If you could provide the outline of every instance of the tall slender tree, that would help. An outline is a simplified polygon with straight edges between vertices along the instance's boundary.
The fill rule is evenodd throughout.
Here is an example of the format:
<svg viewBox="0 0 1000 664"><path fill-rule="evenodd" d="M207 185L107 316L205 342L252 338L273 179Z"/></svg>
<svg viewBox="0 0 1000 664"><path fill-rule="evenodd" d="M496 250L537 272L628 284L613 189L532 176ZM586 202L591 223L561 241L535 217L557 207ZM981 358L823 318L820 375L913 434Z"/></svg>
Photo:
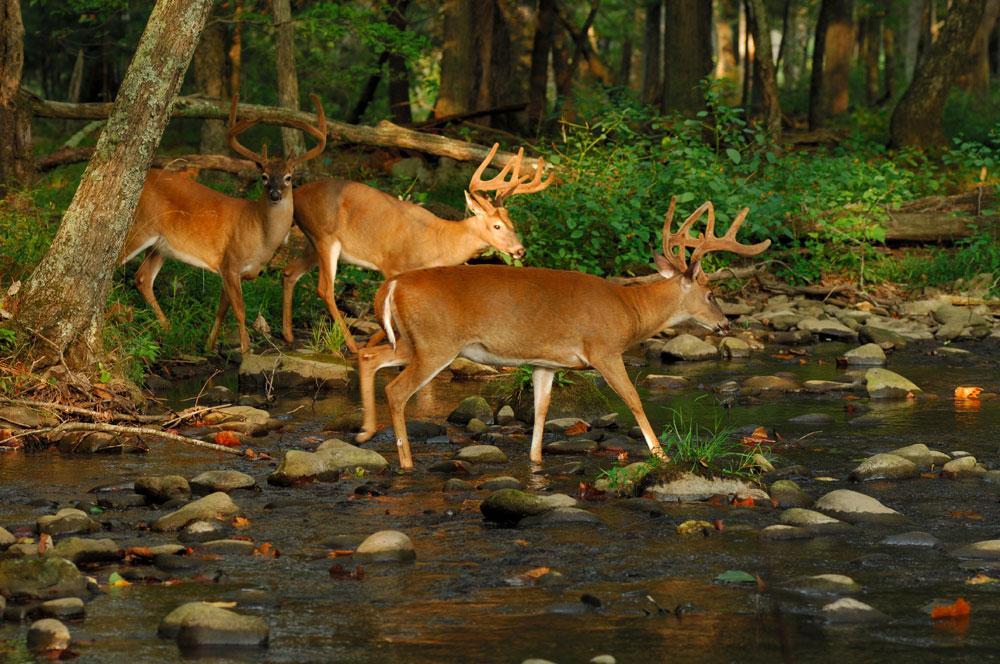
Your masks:
<svg viewBox="0 0 1000 664"><path fill-rule="evenodd" d="M812 67L809 107L809 127L814 129L825 126L828 117L846 113L848 102L848 90L851 48L853 44L852 33L852 10L853 0L822 0L816 31Z"/></svg>
<svg viewBox="0 0 1000 664"><path fill-rule="evenodd" d="M757 46L755 52L755 69L761 89L761 93L768 130L775 141L780 140L782 128L781 123L781 108L778 90L776 70L772 54L773 52L770 37L770 29L763 0L746 0L746 4L749 27Z"/></svg>
<svg viewBox="0 0 1000 664"><path fill-rule="evenodd" d="M33 168L30 113L23 101L20 92L24 58L24 31L19 0L0 0L0 198L4 197L8 188L27 185L31 180Z"/></svg>
<svg viewBox="0 0 1000 664"><path fill-rule="evenodd" d="M278 106L295 111L299 109L299 93L297 72L295 62L295 39L290 0L271 0L274 25L274 42L277 77L276 81ZM295 154L300 155L305 152L305 144L302 132L294 128L282 127L281 132L285 155Z"/></svg>
<svg viewBox="0 0 1000 664"><path fill-rule="evenodd" d="M663 85L661 109L666 112L678 112L693 114L704 107L704 97L700 86L703 79L711 73L713 64L711 41L712 19L712 3L704 0L665 0L665 12Z"/></svg>

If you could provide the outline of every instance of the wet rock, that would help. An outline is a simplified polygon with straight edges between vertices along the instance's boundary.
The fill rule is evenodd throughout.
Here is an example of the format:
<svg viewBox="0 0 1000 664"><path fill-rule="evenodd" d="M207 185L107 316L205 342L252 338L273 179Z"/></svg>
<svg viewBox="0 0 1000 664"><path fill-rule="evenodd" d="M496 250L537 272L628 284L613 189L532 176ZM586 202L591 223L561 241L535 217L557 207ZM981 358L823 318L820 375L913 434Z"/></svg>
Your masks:
<svg viewBox="0 0 1000 664"><path fill-rule="evenodd" d="M782 541L789 540L808 539L814 537L815 533L808 528L781 524L775 524L762 529L759 534L759 539L767 541Z"/></svg>
<svg viewBox="0 0 1000 664"><path fill-rule="evenodd" d="M856 339L857 335L854 331L839 321L834 319L829 319L805 318L798 323L798 329L823 338L848 341Z"/></svg>
<svg viewBox="0 0 1000 664"><path fill-rule="evenodd" d="M883 453L874 455L861 462L849 475L851 481L861 482L877 480L897 480L914 478L920 476L920 470L915 463L901 456Z"/></svg>
<svg viewBox="0 0 1000 664"><path fill-rule="evenodd" d="M983 482L990 484L996 484L1000 483L1000 470L990 470L983 474ZM0 532L0 550L4 549L3 545L3 541L2 532Z"/></svg>
<svg viewBox="0 0 1000 664"><path fill-rule="evenodd" d="M879 368L872 368L867 371L865 375L868 395L872 398L898 399L906 398L908 394L918 394L923 391L909 380L900 375L888 370Z"/></svg>
<svg viewBox="0 0 1000 664"><path fill-rule="evenodd" d="M402 563L415 561L416 556L412 542L408 536L398 531L380 531L368 537L358 546L352 558L360 563L383 562L395 562Z"/></svg>
<svg viewBox="0 0 1000 664"><path fill-rule="evenodd" d="M86 579L72 562L61 558L48 557L44 558L14 558L0 561L0 595L7 597L21 597L29 599L45 599L65 597L87 597L87 589Z"/></svg>
<svg viewBox="0 0 1000 664"><path fill-rule="evenodd" d="M598 515L581 508L571 507L558 507L533 516L529 516L518 521L517 528L524 528L569 525L603 525L604 521Z"/></svg>
<svg viewBox="0 0 1000 664"><path fill-rule="evenodd" d="M587 454L596 451L600 445L596 441L585 439L571 439L565 440L555 441L545 446L543 451L547 454L558 455L581 454Z"/></svg>
<svg viewBox="0 0 1000 664"><path fill-rule="evenodd" d="M929 470L933 462L933 457L929 448L924 443L918 443L893 450L889 453L907 459L913 463L921 470Z"/></svg>
<svg viewBox="0 0 1000 664"><path fill-rule="evenodd" d="M805 529L811 532L819 534L831 534L851 532L856 529L848 523L813 510L802 508L791 508L784 511L780 517L781 524Z"/></svg>
<svg viewBox="0 0 1000 664"><path fill-rule="evenodd" d="M489 425L477 418L472 418L466 425L465 431L472 436L483 434L489 431Z"/></svg>
<svg viewBox="0 0 1000 664"><path fill-rule="evenodd" d="M472 445L461 448L454 456L454 459L475 464L492 463L506 463L508 460L506 456L498 447L491 445Z"/></svg>
<svg viewBox="0 0 1000 664"><path fill-rule="evenodd" d="M620 420L620 414L616 412L612 412L600 417L591 424L594 429L614 429L619 427L621 423Z"/></svg>
<svg viewBox="0 0 1000 664"><path fill-rule="evenodd" d="M480 474L479 470L470 462L453 459L449 459L432 464L426 468L430 472L450 474L470 476L476 476Z"/></svg>
<svg viewBox="0 0 1000 664"><path fill-rule="evenodd" d="M741 390L746 393L769 392L797 392L800 388L798 384L788 379L777 376L752 376L741 383Z"/></svg>
<svg viewBox="0 0 1000 664"><path fill-rule="evenodd" d="M442 492L459 492L472 491L477 490L475 486L465 480L458 478L449 478L444 484L442 488Z"/></svg>
<svg viewBox="0 0 1000 664"><path fill-rule="evenodd" d="M45 601L38 605L36 609L36 613L47 618L63 619L67 620L82 619L85 615L86 611L84 601L78 597L69 597Z"/></svg>
<svg viewBox="0 0 1000 664"><path fill-rule="evenodd" d="M178 536L178 541L185 544L192 544L226 538L235 532L235 528L227 521L216 518L198 520L187 524L181 531Z"/></svg>
<svg viewBox="0 0 1000 664"><path fill-rule="evenodd" d="M615 505L620 508L630 511L643 513L653 517L661 516L666 513L665 509L659 501L648 498L640 497L638 498L630 498L619 501Z"/></svg>
<svg viewBox="0 0 1000 664"><path fill-rule="evenodd" d="M903 336L893 331L876 326L869 322L858 329L859 340L865 343L873 343L878 345L883 348L889 347L901 350L906 349L907 343Z"/></svg>
<svg viewBox="0 0 1000 664"><path fill-rule="evenodd" d="M990 326L990 322L978 314L974 313L972 310L957 306L949 302L945 302L932 311L932 317L939 323L944 326L971 327Z"/></svg>
<svg viewBox="0 0 1000 664"><path fill-rule="evenodd" d="M508 524L515 524L525 517L540 514L544 511L558 507L576 507L576 500L568 496L557 494L545 496L541 496L513 489L503 489L490 493L480 505L480 509L487 520Z"/></svg>
<svg viewBox="0 0 1000 664"><path fill-rule="evenodd" d="M768 494L751 482L738 478L709 478L690 473L685 473L681 476L668 481L660 481L647 487L647 492L654 498L663 502L695 502L705 500L716 495L734 495L741 499L752 497L756 502L769 501Z"/></svg>
<svg viewBox="0 0 1000 664"><path fill-rule="evenodd" d="M825 514L853 524L864 523L870 523L884 525L896 525L908 522L909 518L892 509L887 507L872 497L853 491L845 489L838 489L828 493L817 500L814 506L816 510Z"/></svg>
<svg viewBox="0 0 1000 664"><path fill-rule="evenodd" d="M5 550L16 542L16 538L11 533L1 526L0 527L0 551Z"/></svg>
<svg viewBox="0 0 1000 664"><path fill-rule="evenodd" d="M218 408L205 414L202 418L205 423L215 426L222 430L226 430L250 436L265 435L270 429L270 417L267 411L253 407L236 405Z"/></svg>
<svg viewBox="0 0 1000 664"><path fill-rule="evenodd" d="M779 331L771 333L768 338L772 343L780 345L800 345L812 343L813 339L813 335L809 332L804 330L795 329L786 331Z"/></svg>
<svg viewBox="0 0 1000 664"><path fill-rule="evenodd" d="M189 483L184 477L174 475L162 477L146 476L136 478L134 486L136 493L145 497L151 504L161 504L174 499L188 500L191 495L191 489Z"/></svg>
<svg viewBox="0 0 1000 664"><path fill-rule="evenodd" d="M855 427L871 427L880 425L884 423L883 419L873 415L868 414L848 419L848 425Z"/></svg>
<svg viewBox="0 0 1000 664"><path fill-rule="evenodd" d="M388 467L389 463L383 456L373 450L357 447L339 439L331 439L323 442L314 452L325 462L328 470L337 473L350 469L362 468L370 472L374 472Z"/></svg>
<svg viewBox="0 0 1000 664"><path fill-rule="evenodd" d="M788 420L789 422L805 424L825 425L836 423L836 419L832 416L825 413L809 413L793 417Z"/></svg>
<svg viewBox="0 0 1000 664"><path fill-rule="evenodd" d="M456 409L451 412L447 417L447 421L459 424L466 425L472 418L477 418L488 424L493 422L493 413L488 403L483 397L477 396L471 396L463 400Z"/></svg>
<svg viewBox="0 0 1000 664"><path fill-rule="evenodd" d="M649 374L639 381L641 383L653 388L670 389L681 389L690 386L690 380L683 376L653 374Z"/></svg>
<svg viewBox="0 0 1000 664"><path fill-rule="evenodd" d="M799 577L791 580L787 586L789 589L808 594L851 594L860 592L862 587L849 577L838 574L821 574L819 575Z"/></svg>
<svg viewBox="0 0 1000 664"><path fill-rule="evenodd" d="M254 478L247 474L233 470L213 470L204 472L192 479L189 484L192 493L199 495L206 495L210 493L221 492L229 493L241 489L253 489L256 484Z"/></svg>
<svg viewBox="0 0 1000 664"><path fill-rule="evenodd" d="M904 533L894 534L886 537L882 540L882 544L893 546L926 547L939 547L940 543L938 539L931 534L921 531L914 531Z"/></svg>
<svg viewBox="0 0 1000 664"><path fill-rule="evenodd" d="M326 456L320 454L298 450L288 450L277 469L267 477L268 484L279 486L297 486L318 481L334 481L339 478L340 471L329 467Z"/></svg>
<svg viewBox="0 0 1000 664"><path fill-rule="evenodd" d="M771 328L778 331L786 331L797 327L799 322L805 317L800 314L785 310L765 314Z"/></svg>
<svg viewBox="0 0 1000 664"><path fill-rule="evenodd" d="M76 564L87 563L100 563L120 560L119 547L112 539L88 539L76 537L61 538L54 547L45 551L40 555L47 557L54 557L63 558Z"/></svg>
<svg viewBox="0 0 1000 664"><path fill-rule="evenodd" d="M736 337L724 337L719 344L718 351L723 357L731 359L739 359L751 357L751 346L745 341Z"/></svg>
<svg viewBox="0 0 1000 664"><path fill-rule="evenodd" d="M360 431L363 425L363 410L357 410L339 414L323 426L323 431L346 432L356 432Z"/></svg>
<svg viewBox="0 0 1000 664"><path fill-rule="evenodd" d="M356 371L349 361L343 358L330 355L286 353L259 355L248 353L243 355L239 371L239 384L241 390L287 389L319 390L347 388L357 380Z"/></svg>
<svg viewBox="0 0 1000 664"><path fill-rule="evenodd" d="M629 495L635 492L637 483L645 477L649 472L650 468L646 463L640 462L634 462L621 469L621 471L612 476L601 477L594 482L594 486L597 490L622 495Z"/></svg>
<svg viewBox="0 0 1000 664"><path fill-rule="evenodd" d="M822 609L821 613L824 619L828 624L837 625L851 624L874 623L888 621L890 617L869 605L852 598L841 598L835 602L825 605Z"/></svg>
<svg viewBox="0 0 1000 664"><path fill-rule="evenodd" d="M573 427L580 425L590 426L585 421L577 417L553 418L546 421L544 427L544 432L555 433L563 433Z"/></svg>
<svg viewBox="0 0 1000 664"><path fill-rule="evenodd" d="M952 556L964 559L968 559L986 561L996 561L1000 560L1000 540L986 540L958 547L950 552Z"/></svg>
<svg viewBox="0 0 1000 664"><path fill-rule="evenodd" d="M165 515L154 521L151 527L153 531L161 531L177 530L194 521L211 519L217 516L229 518L240 514L240 509L224 492L216 492L187 504L176 511Z"/></svg>
<svg viewBox="0 0 1000 664"><path fill-rule="evenodd" d="M681 334L669 341L662 347L662 353L665 358L684 361L694 361L715 358L719 355L718 349L710 343L689 334Z"/></svg>
<svg viewBox="0 0 1000 664"><path fill-rule="evenodd" d="M617 664L617 660L613 656L609 654L602 654L594 657L589 660L588 664Z"/></svg>
<svg viewBox="0 0 1000 664"><path fill-rule="evenodd" d="M72 642L70 631L61 621L51 618L46 618L33 622L27 631L27 648L34 652L67 650Z"/></svg>
<svg viewBox="0 0 1000 664"><path fill-rule="evenodd" d="M202 392L199 398L199 403L206 405L235 404L237 400L237 396L232 390L225 386L220 385L208 388Z"/></svg>
<svg viewBox="0 0 1000 664"><path fill-rule="evenodd" d="M122 493L100 496L97 501L97 505L101 508L122 511L137 507L142 507L147 505L147 500L145 496L135 493ZM76 508L85 511L90 511L91 508L84 503L74 505Z"/></svg>
<svg viewBox="0 0 1000 664"><path fill-rule="evenodd" d="M845 357L848 365L865 366L884 366L886 362L886 356L884 351L880 346L873 343L868 343L845 353Z"/></svg>
<svg viewBox="0 0 1000 664"><path fill-rule="evenodd" d="M100 525L81 510L70 508L60 509L55 515L46 515L40 517L36 520L38 532L52 535L83 534L96 532L100 531Z"/></svg>
<svg viewBox="0 0 1000 664"><path fill-rule="evenodd" d="M32 429L56 426L60 422L57 418L44 411L15 405L0 407L0 428L15 428Z"/></svg>
<svg viewBox="0 0 1000 664"><path fill-rule="evenodd" d="M776 507L783 509L796 507L803 508L809 508L814 504L814 500L803 491L794 481L788 480L779 480L772 483L768 490L772 504Z"/></svg>
<svg viewBox="0 0 1000 664"><path fill-rule="evenodd" d="M579 461L574 461L550 466L539 473L548 476L565 476L582 475L585 471L585 465ZM997 482L1000 482L1000 478L998 478Z"/></svg>
<svg viewBox="0 0 1000 664"><path fill-rule="evenodd" d="M256 547L255 543L251 541L231 539L217 539L201 542L198 547L199 551L204 551L210 554L225 555L252 555Z"/></svg>
<svg viewBox="0 0 1000 664"><path fill-rule="evenodd" d="M353 550L365 540L366 536L362 535L341 534L326 537L321 540L319 544L322 548L338 550Z"/></svg>
<svg viewBox="0 0 1000 664"><path fill-rule="evenodd" d="M181 648L217 647L221 646L236 647L255 647L267 645L269 635L268 624L261 618L239 614L233 611L200 602L190 602L180 606L163 618L158 629L159 636L163 638L176 639Z"/></svg>
<svg viewBox="0 0 1000 664"><path fill-rule="evenodd" d="M976 458L971 456L964 456L950 460L941 467L942 473L953 474L959 476L981 475L985 472L984 468L979 467Z"/></svg>
<svg viewBox="0 0 1000 664"><path fill-rule="evenodd" d="M206 566L206 562L193 557L172 553L160 553L153 556L153 565L158 569L169 574L182 573L191 573L197 570L201 570Z"/></svg>
<svg viewBox="0 0 1000 664"><path fill-rule="evenodd" d="M854 388L852 384L839 381L832 381L815 379L806 381L802 385L803 390L807 392L819 394L842 391L852 391Z"/></svg>
<svg viewBox="0 0 1000 664"><path fill-rule="evenodd" d="M491 366L478 363L463 357L458 357L453 361L449 367L454 377L466 379L479 379L494 376L499 373L497 369Z"/></svg>
<svg viewBox="0 0 1000 664"><path fill-rule="evenodd" d="M509 405L503 405L498 411L496 415L496 424L503 426L509 425L516 421L516 417L513 408Z"/></svg>
<svg viewBox="0 0 1000 664"><path fill-rule="evenodd" d="M508 476L502 476L489 479L479 484L477 490L495 491L503 489L508 489L523 490L523 486L520 481L515 478Z"/></svg>

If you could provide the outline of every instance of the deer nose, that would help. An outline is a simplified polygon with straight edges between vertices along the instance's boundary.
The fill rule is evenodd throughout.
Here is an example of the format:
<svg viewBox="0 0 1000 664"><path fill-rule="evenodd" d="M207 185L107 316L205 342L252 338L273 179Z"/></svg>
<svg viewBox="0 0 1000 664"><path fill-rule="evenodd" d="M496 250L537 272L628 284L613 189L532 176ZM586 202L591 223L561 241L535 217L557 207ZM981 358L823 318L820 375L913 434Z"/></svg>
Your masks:
<svg viewBox="0 0 1000 664"><path fill-rule="evenodd" d="M513 252L512 251L512 256L516 259L523 259L526 254L524 247L520 247Z"/></svg>
<svg viewBox="0 0 1000 664"><path fill-rule="evenodd" d="M716 328L717 332L724 336L727 334L730 328L730 322L728 319L724 319L723 321L718 324Z"/></svg>
<svg viewBox="0 0 1000 664"><path fill-rule="evenodd" d="M269 197L272 202L277 202L282 199L282 195L280 191L272 188L269 192Z"/></svg>

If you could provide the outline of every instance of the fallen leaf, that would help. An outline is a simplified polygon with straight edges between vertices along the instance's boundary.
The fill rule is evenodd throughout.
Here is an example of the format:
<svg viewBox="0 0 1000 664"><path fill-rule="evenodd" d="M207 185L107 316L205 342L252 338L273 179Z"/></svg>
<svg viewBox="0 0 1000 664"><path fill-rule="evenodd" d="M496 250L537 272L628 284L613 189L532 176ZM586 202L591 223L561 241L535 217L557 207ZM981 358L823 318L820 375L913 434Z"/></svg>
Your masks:
<svg viewBox="0 0 1000 664"><path fill-rule="evenodd" d="M934 606L931 613L931 620L958 618L970 615L971 611L971 605L959 596L954 604L946 606Z"/></svg>
<svg viewBox="0 0 1000 664"><path fill-rule="evenodd" d="M130 547L123 551L123 561L127 564L150 564L154 557L153 551L146 547Z"/></svg>
<svg viewBox="0 0 1000 664"><path fill-rule="evenodd" d="M522 576L533 579L536 579L550 572L550 568L546 567L540 567L528 571L523 573Z"/></svg>
<svg viewBox="0 0 1000 664"><path fill-rule="evenodd" d="M751 575L746 572L739 570L728 570L716 576L714 580L726 583L758 583L758 577Z"/></svg>
<svg viewBox="0 0 1000 664"><path fill-rule="evenodd" d="M589 425L585 422L580 419L577 423L567 429L564 433L568 436L576 435L584 433L589 430Z"/></svg>
<svg viewBox="0 0 1000 664"><path fill-rule="evenodd" d="M732 504L735 506L755 506L754 500L752 496L747 496L747 498L743 500L734 499Z"/></svg>
<svg viewBox="0 0 1000 664"><path fill-rule="evenodd" d="M114 587L121 587L133 585L121 576L116 572L113 572L109 577L109 586Z"/></svg>
<svg viewBox="0 0 1000 664"><path fill-rule="evenodd" d="M956 387L954 393L955 399L976 399L983 390L981 387Z"/></svg>
<svg viewBox="0 0 1000 664"><path fill-rule="evenodd" d="M240 447L243 445L237 436L230 431L219 431L214 438L216 444L231 448Z"/></svg>
<svg viewBox="0 0 1000 664"><path fill-rule="evenodd" d="M332 550L326 554L326 558L334 558L348 556L353 555L354 551L352 550Z"/></svg>
<svg viewBox="0 0 1000 664"><path fill-rule="evenodd" d="M608 497L604 491L598 489L589 483L585 482L580 482L578 488L577 499L581 501L597 501L606 500Z"/></svg>
<svg viewBox="0 0 1000 664"><path fill-rule="evenodd" d="M813 479L817 481L828 482L833 482L838 481L837 478L824 476L820 476L822 477L814 477Z"/></svg>
<svg viewBox="0 0 1000 664"><path fill-rule="evenodd" d="M52 538L50 534L43 533L39 536L39 540L37 546L37 552L40 554L54 546Z"/></svg>
<svg viewBox="0 0 1000 664"><path fill-rule="evenodd" d="M947 516L958 519L981 520L985 517L969 509L961 509L959 510L954 510L947 513Z"/></svg>
<svg viewBox="0 0 1000 664"><path fill-rule="evenodd" d="M976 575L967 579L965 583L970 585L974 585L987 584L997 583L998 580L987 575L982 573Z"/></svg>
<svg viewBox="0 0 1000 664"><path fill-rule="evenodd" d="M250 526L250 522L246 517L235 516L232 521L232 525L237 528L242 528Z"/></svg>
<svg viewBox="0 0 1000 664"><path fill-rule="evenodd" d="M254 549L253 554L254 556L271 557L276 558L280 556L280 551L276 548L272 548L271 542L264 542L259 547Z"/></svg>
<svg viewBox="0 0 1000 664"><path fill-rule="evenodd" d="M703 533L706 529L711 530L715 530L715 526L713 524L706 521L698 520L689 520L676 527L677 533L683 535L695 533Z"/></svg>

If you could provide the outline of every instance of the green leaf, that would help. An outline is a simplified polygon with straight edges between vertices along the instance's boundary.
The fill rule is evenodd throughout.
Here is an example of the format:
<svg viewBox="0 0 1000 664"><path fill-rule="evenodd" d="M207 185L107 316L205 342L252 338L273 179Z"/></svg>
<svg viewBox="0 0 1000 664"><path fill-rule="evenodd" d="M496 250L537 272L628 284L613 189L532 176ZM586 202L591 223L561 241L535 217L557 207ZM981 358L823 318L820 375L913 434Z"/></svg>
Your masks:
<svg viewBox="0 0 1000 664"><path fill-rule="evenodd" d="M739 164L741 160L740 152L733 148L726 148L726 154L734 164Z"/></svg>
<svg viewBox="0 0 1000 664"><path fill-rule="evenodd" d="M756 577L741 570L728 570L716 576L714 580L725 583L754 583L757 581Z"/></svg>

